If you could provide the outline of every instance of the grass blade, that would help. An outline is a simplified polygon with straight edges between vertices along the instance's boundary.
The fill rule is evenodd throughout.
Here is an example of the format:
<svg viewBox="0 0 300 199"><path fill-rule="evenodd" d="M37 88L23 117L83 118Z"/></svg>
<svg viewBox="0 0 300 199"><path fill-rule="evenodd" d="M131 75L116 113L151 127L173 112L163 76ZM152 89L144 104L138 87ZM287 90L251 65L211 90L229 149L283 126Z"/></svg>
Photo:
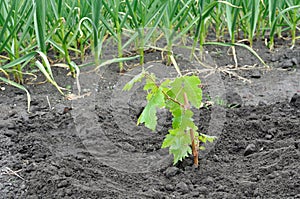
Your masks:
<svg viewBox="0 0 300 199"><path fill-rule="evenodd" d="M46 19L45 15L46 11L46 0L33 0L34 8L34 24L36 36L37 41L40 51L46 54L45 33L45 24Z"/></svg>
<svg viewBox="0 0 300 199"><path fill-rule="evenodd" d="M259 55L250 47L244 44L240 43L230 43L214 42L207 42L203 44L206 45L217 45L226 47L239 46L245 48L251 52L254 56L258 58L261 63L266 67L269 68L269 67Z"/></svg>

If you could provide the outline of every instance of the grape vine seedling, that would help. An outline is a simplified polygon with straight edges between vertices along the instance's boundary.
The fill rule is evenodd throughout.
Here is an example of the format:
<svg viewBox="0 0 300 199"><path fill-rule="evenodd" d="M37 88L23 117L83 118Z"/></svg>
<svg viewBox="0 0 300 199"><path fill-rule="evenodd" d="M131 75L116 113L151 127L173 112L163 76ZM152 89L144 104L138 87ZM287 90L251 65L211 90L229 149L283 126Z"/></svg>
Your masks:
<svg viewBox="0 0 300 199"><path fill-rule="evenodd" d="M166 108L172 113L172 127L162 143L162 148L169 148L169 152L174 155L174 165L179 161L181 161L190 154L192 154L194 158L194 166L198 168L198 151L205 149L200 143L212 142L217 138L214 136L210 136L197 132L198 128L193 121L193 113L191 109L192 106L199 109L202 101L202 90L200 87L201 82L198 76L181 76L174 79L167 79L161 82L158 82L155 75L143 69L141 73L136 76L124 86L123 90L127 91L131 89L136 82L141 82L144 77L146 81L143 89L148 92L146 99L147 99L147 104L143 111L139 117L137 123L138 124L144 123L146 127L154 131L155 131L157 123L157 108Z"/></svg>

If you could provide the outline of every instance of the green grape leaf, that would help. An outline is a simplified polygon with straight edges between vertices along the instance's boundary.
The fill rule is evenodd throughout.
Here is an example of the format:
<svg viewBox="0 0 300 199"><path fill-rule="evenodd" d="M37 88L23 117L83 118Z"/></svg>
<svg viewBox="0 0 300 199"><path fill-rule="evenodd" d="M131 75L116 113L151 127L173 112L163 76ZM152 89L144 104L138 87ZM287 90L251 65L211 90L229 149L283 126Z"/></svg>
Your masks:
<svg viewBox="0 0 300 199"><path fill-rule="evenodd" d="M170 100L166 100L166 107L171 111L169 112L177 111L175 110L182 108L179 106L181 105L177 103L169 99ZM169 98L174 99L175 99L176 96L174 94L171 89L169 90L167 90L169 91L165 93L167 94Z"/></svg>
<svg viewBox="0 0 300 199"><path fill-rule="evenodd" d="M159 87L151 80L147 79L144 88L145 91L148 91L148 94L146 98L148 102L150 101L154 94L156 94L157 90L158 92Z"/></svg>
<svg viewBox="0 0 300 199"><path fill-rule="evenodd" d="M171 112L173 116L172 123L172 127L173 129L180 128L180 126L182 122L183 111L181 107L179 106L174 106L172 110L170 109Z"/></svg>
<svg viewBox="0 0 300 199"><path fill-rule="evenodd" d="M162 89L163 87L163 91L167 93L170 89L170 84L171 80L169 79L167 79L161 83L160 86Z"/></svg>
<svg viewBox="0 0 300 199"><path fill-rule="evenodd" d="M154 74L150 74L148 77L147 76L146 83L143 89L146 91L150 90L154 90L153 89L158 87L156 84L155 79L156 81L156 78Z"/></svg>
<svg viewBox="0 0 300 199"><path fill-rule="evenodd" d="M205 150L205 147L204 146L200 146L199 149L201 150Z"/></svg>
<svg viewBox="0 0 300 199"><path fill-rule="evenodd" d="M193 114L194 113L190 110L181 110L181 112L179 113L174 114L173 121L172 125L174 129L177 128L179 128L183 130L194 129L192 130L197 131L198 128L197 127L194 123L192 118ZM177 109L176 111L178 111Z"/></svg>
<svg viewBox="0 0 300 199"><path fill-rule="evenodd" d="M144 71L142 72L137 75L127 83L126 84L123 88L123 91L128 91L132 88L135 83L140 82L141 82L141 81L145 76L146 73Z"/></svg>
<svg viewBox="0 0 300 199"><path fill-rule="evenodd" d="M166 106L172 114L173 117L172 121L172 125L173 129L179 128L181 121L180 117L182 116L183 108L177 103L171 100L166 100ZM170 90L167 93L167 94L170 98L174 99L175 97L174 93Z"/></svg>
<svg viewBox="0 0 300 199"><path fill-rule="evenodd" d="M174 157L174 162L173 160L174 165L179 161L181 161L190 154L192 154L192 150L190 146L191 144L191 142L190 135L184 131L183 131L180 129L172 129L168 131L170 132L169 133L164 140L162 146L162 148L166 148L169 147L169 151Z"/></svg>
<svg viewBox="0 0 300 199"><path fill-rule="evenodd" d="M177 78L171 83L171 87L172 87L170 91L174 93L175 97L174 99L182 104L184 104L184 93L186 93L187 97L191 104L192 105L197 108L200 108L202 99L202 90L199 86L201 83L200 79L196 76L185 76Z"/></svg>
<svg viewBox="0 0 300 199"><path fill-rule="evenodd" d="M144 123L145 123L145 126L153 131L155 131L155 130L157 123L157 115L156 117L157 108L163 108L165 105L164 95L161 90L161 89L156 87L156 88L151 91L148 95L147 98L148 102L146 106L138 119L138 120L137 124Z"/></svg>
<svg viewBox="0 0 300 199"><path fill-rule="evenodd" d="M207 141L211 143L216 139L218 138L215 136L211 136L204 134L200 134L198 137L199 141L203 143L207 143Z"/></svg>

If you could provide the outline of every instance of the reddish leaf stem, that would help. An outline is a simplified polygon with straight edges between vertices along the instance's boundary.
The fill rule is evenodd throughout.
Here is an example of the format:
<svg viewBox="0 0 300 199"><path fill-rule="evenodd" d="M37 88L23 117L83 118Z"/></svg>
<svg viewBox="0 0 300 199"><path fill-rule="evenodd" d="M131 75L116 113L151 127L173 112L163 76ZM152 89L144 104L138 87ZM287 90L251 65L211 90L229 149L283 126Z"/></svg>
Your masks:
<svg viewBox="0 0 300 199"><path fill-rule="evenodd" d="M195 142L195 134L193 129L190 129L190 135L192 147L192 152L194 159L194 165L197 169L199 164L198 161L198 147L199 149L198 143ZM189 110L190 109L190 105L188 101L188 98L186 93L184 93L184 106L185 110Z"/></svg>
<svg viewBox="0 0 300 199"><path fill-rule="evenodd" d="M198 161L198 144L195 143L195 137L193 129L190 129L190 134L192 145L192 152L194 159L194 166L197 168L199 164Z"/></svg>

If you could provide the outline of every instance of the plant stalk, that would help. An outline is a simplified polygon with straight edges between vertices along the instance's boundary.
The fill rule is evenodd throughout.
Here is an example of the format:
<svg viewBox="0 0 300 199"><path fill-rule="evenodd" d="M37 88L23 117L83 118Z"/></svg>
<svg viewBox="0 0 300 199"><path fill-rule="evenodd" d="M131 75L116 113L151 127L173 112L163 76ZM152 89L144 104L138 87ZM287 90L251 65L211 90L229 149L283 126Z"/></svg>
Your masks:
<svg viewBox="0 0 300 199"><path fill-rule="evenodd" d="M123 56L122 41L122 32L119 21L118 20L117 18L115 22L116 24L117 35L118 51L118 58L122 58ZM120 60L119 65L120 73L123 73L124 71L123 62L121 61Z"/></svg>
<svg viewBox="0 0 300 199"><path fill-rule="evenodd" d="M199 164L198 157L198 145L195 141L195 135L193 129L190 129L190 134L192 146L192 152L194 159L194 167L197 168L198 168Z"/></svg>
<svg viewBox="0 0 300 199"><path fill-rule="evenodd" d="M199 144L195 142L195 133L193 129L191 127L190 131L190 135L192 148L192 152L194 159L194 167L197 168L198 168L199 163L198 158L198 152ZM188 94L184 93L184 109L186 110L190 110L190 105L188 101L187 95Z"/></svg>
<svg viewBox="0 0 300 199"><path fill-rule="evenodd" d="M172 63L171 57L172 53L172 48L173 44L171 39L170 39L167 45L167 64L165 65L170 66Z"/></svg>
<svg viewBox="0 0 300 199"><path fill-rule="evenodd" d="M143 65L144 63L144 45L145 47L144 39L145 35L144 37L144 28L143 30L142 28L140 37L139 41L140 45L139 43L139 53L141 57L140 58L140 65Z"/></svg>

